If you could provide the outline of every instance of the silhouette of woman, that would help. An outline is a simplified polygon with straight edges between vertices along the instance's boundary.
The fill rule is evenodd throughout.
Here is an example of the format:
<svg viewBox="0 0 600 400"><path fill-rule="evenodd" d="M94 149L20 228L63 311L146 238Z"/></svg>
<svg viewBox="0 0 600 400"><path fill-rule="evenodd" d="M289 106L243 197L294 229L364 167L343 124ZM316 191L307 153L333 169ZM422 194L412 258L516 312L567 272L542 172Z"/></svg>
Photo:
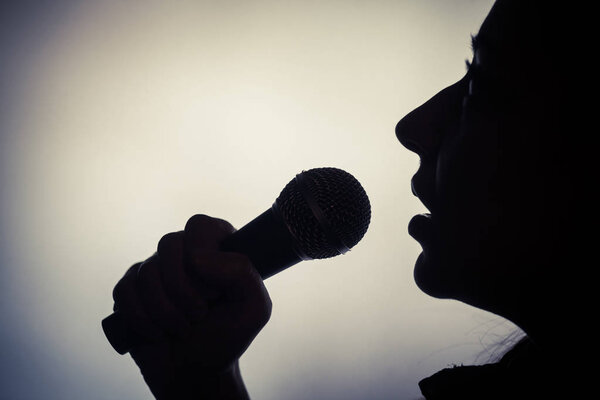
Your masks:
<svg viewBox="0 0 600 400"><path fill-rule="evenodd" d="M413 274L418 285L425 293L441 298L452 298L497 314L515 322L527 336L496 364L446 369L419 383L424 396L429 399L555 398L559 390L577 386L564 375L565 365L575 369L574 357L567 344L575 338L565 303L574 304L572 277L564 274L565 261L575 253L565 234L572 225L569 198L561 187L573 173L570 153L562 146L570 81L567 63L559 53L564 47L561 29L566 17L552 2L497 0L473 41L474 57L464 78L442 91L398 122L395 133L403 145L420 156L422 164L412 180L413 191L431 212L412 218L408 232L423 246ZM217 251L219 242L234 230L227 222L198 214L189 220L184 231L167 234L160 241L156 255L130 268L114 289L115 306L127 317L131 328L154 340L130 351L154 395L160 399L248 399L236 362L269 318L271 305L267 290L245 256Z"/></svg>
<svg viewBox="0 0 600 400"><path fill-rule="evenodd" d="M452 298L505 317L519 326L527 335L499 363L478 367L465 367L444 370L419 384L426 399L474 399L557 398L560 389L574 391L561 365L577 366L571 347L559 346L573 339L573 324L568 315L576 306L571 278L564 273L566 260L576 254L565 232L573 232L573 216L566 193L558 188L574 176L573 156L563 144L572 77L567 74L568 67L559 55L565 41L566 14L551 2L498 0L472 41L473 58L463 79L440 92L397 123L396 134L402 145L420 156L421 166L411 181L413 192L431 213L414 217L409 224L409 232L423 247L414 269L415 281L423 292L439 298Z"/></svg>

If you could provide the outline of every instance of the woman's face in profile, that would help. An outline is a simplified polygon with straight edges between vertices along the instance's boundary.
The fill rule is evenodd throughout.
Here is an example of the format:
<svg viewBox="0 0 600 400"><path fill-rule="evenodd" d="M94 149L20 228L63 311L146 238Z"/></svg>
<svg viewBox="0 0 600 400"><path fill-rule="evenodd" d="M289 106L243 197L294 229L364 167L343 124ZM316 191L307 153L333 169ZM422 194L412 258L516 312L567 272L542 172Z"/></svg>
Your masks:
<svg viewBox="0 0 600 400"><path fill-rule="evenodd" d="M494 6L473 42L473 58L463 79L445 89L401 120L397 125L396 134L403 145L420 156L421 164L412 181L413 191L430 211L430 215L415 216L409 226L409 232L424 248L415 265L415 280L422 290L435 297L453 298L487 309L502 296L518 296L521 285L529 285L539 274L545 259L538 254L546 246L552 246L553 231L548 226L548 213L552 208L547 199L549 177L547 144L540 145L540 138L550 137L546 122L553 96L551 85L544 84L546 77L534 64L540 60L528 50L527 32L520 32L511 27L513 16L507 1L499 1Z"/></svg>

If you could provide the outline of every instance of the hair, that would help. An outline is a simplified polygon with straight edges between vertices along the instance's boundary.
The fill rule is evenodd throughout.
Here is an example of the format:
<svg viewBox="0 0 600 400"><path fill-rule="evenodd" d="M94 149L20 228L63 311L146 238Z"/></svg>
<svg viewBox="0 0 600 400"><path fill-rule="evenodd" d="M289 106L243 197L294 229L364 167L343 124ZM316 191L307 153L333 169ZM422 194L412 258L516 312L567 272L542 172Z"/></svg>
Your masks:
<svg viewBox="0 0 600 400"><path fill-rule="evenodd" d="M487 346L480 352L476 358L476 361L480 359L485 363L492 363L501 361L502 358L513 350L523 341L530 341L529 337L520 329L516 328L508 334L503 336L493 344Z"/></svg>

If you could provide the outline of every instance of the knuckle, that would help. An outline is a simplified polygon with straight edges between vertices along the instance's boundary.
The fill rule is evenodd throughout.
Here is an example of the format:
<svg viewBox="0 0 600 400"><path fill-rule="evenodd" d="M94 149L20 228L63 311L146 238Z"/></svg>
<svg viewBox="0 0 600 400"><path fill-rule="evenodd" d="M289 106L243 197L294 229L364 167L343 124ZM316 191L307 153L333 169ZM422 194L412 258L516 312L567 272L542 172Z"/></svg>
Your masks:
<svg viewBox="0 0 600 400"><path fill-rule="evenodd" d="M182 232L172 232L164 235L159 241L157 248L158 253L172 252L174 250L181 248L182 244L183 237Z"/></svg>
<svg viewBox="0 0 600 400"><path fill-rule="evenodd" d="M273 305L270 297L267 293L262 304L262 318L260 321L263 326L267 324L270 319L271 318Z"/></svg>
<svg viewBox="0 0 600 400"><path fill-rule="evenodd" d="M113 300L117 303L121 303L126 295L131 289L131 283L135 276L139 267L142 263L141 262L135 264L127 270L125 274L117 283L113 289L112 294Z"/></svg>
<svg viewBox="0 0 600 400"><path fill-rule="evenodd" d="M197 214L189 218L185 226L185 232L194 232L202 230L209 230L213 231L231 233L235 230L232 225L228 222L222 219L211 217L207 215L203 214Z"/></svg>
<svg viewBox="0 0 600 400"><path fill-rule="evenodd" d="M154 257L151 257L139 266L137 273L137 281L143 285L151 282L153 278L153 269L155 266Z"/></svg>
<svg viewBox="0 0 600 400"><path fill-rule="evenodd" d="M243 319L244 323L251 332L256 332L262 329L270 320L272 313L272 308L273 306L270 298L268 295L250 300L246 305L247 307Z"/></svg>
<svg viewBox="0 0 600 400"><path fill-rule="evenodd" d="M189 218L185 226L185 231L194 230L204 226L209 223L212 219L212 218L206 215L202 214L196 214Z"/></svg>
<svg viewBox="0 0 600 400"><path fill-rule="evenodd" d="M252 306L252 311L248 314L251 315L250 324L254 329L261 329L267 324L271 317L272 313L272 303L268 295L255 302Z"/></svg>
<svg viewBox="0 0 600 400"><path fill-rule="evenodd" d="M225 233L230 234L234 232L235 232L235 228L228 221L221 219L214 219L215 223L220 230Z"/></svg>
<svg viewBox="0 0 600 400"><path fill-rule="evenodd" d="M122 280L117 283L113 289L112 294L113 299L115 303L119 303L122 301L124 293L124 285L122 281Z"/></svg>

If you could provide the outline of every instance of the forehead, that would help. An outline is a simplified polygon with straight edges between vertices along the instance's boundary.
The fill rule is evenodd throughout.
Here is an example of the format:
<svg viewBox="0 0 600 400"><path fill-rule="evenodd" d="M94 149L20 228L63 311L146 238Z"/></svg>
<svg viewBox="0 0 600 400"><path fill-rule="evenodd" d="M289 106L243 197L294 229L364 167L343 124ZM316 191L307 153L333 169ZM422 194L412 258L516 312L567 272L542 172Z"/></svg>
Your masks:
<svg viewBox="0 0 600 400"><path fill-rule="evenodd" d="M528 50L528 42L532 39L536 31L537 20L534 6L528 1L502 0L498 0L493 6L483 23L478 33L475 45L482 50L487 51L493 51L500 54L523 53Z"/></svg>
<svg viewBox="0 0 600 400"><path fill-rule="evenodd" d="M500 69L500 74L523 80L532 80L540 82L559 71L556 59L561 57L564 39L559 31L560 21L558 9L550 7L539 1L515 0L497 0L484 21L474 41L474 49L485 61L486 67Z"/></svg>

